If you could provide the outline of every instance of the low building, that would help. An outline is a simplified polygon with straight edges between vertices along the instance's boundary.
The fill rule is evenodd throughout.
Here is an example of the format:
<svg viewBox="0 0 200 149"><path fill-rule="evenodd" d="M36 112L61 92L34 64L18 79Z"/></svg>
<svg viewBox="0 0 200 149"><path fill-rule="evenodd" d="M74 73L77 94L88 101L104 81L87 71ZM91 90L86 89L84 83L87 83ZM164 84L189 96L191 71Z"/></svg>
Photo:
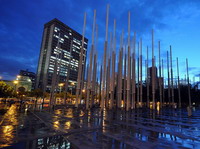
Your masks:
<svg viewBox="0 0 200 149"><path fill-rule="evenodd" d="M31 90L35 89L35 88L36 74L33 72L28 71L28 69L24 70L20 70L20 71L19 75L22 76L24 76L29 77L32 83Z"/></svg>
<svg viewBox="0 0 200 149"><path fill-rule="evenodd" d="M31 91L32 87L32 82L30 78L26 76L17 76L16 80L12 81L8 80L3 80L5 83L13 87L15 91L19 91L19 90L27 92L25 91Z"/></svg>

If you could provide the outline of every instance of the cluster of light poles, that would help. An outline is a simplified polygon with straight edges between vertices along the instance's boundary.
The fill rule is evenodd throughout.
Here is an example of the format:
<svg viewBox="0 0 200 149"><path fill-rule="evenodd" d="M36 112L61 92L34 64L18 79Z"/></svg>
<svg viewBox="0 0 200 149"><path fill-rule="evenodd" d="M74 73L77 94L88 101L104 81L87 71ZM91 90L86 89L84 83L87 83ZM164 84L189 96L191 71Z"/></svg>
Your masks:
<svg viewBox="0 0 200 149"><path fill-rule="evenodd" d="M92 106L91 104L95 94L99 94L99 102L101 109L106 107L112 109L114 105L114 100L117 108L125 107L126 111L133 109L139 106L143 106L143 69L143 50L142 37L138 43L138 59L136 56L136 33L134 33L133 40L131 40L130 17L130 11L128 14L128 38L127 45L124 41L124 32L123 30L120 39L120 45L119 52L117 58L116 45L116 20L114 20L113 34L111 34L110 41L110 45L108 42L108 32L109 10L109 5L107 5L106 22L106 30L104 46L104 51L102 63L103 64L97 65L97 47L95 43L97 42L97 37L94 35L97 34L98 30L96 22L96 10L94 10L94 16L92 30L92 41L87 72L87 85L85 89L87 96L85 100L86 105L86 109ZM146 74L147 96L147 100L146 105L150 108L150 99L152 102L152 108L156 109L157 104L156 93L156 87L157 81L155 60L154 47L154 32L152 29L152 59L152 70L150 75L149 69L149 65L148 48L147 46L147 59L145 60ZM172 57L172 48L170 45L170 54L167 50L167 60L168 96L168 100L171 106L175 108L176 106L174 99L174 80ZM164 96L164 67L163 60L160 55L160 40L158 43L158 67L159 73L158 77L159 99L159 106L163 107L164 103L164 98L166 100ZM80 103L80 97L81 85L82 68L79 64L79 73L77 81L76 96L76 108ZM181 107L180 82L179 78L179 74L178 57L177 60L178 89L179 97L179 107ZM189 81L188 64L187 67L188 93L189 103L189 107L191 107L191 101L189 85ZM83 45L86 25L86 14L84 15L83 36L82 45ZM97 66L100 70L100 78L97 77ZM80 57L80 63L81 65L82 55L83 46L82 47ZM93 84L99 84L99 90L94 88L98 87ZM151 82L149 82L149 76L151 76ZM151 85L152 93L149 89Z"/></svg>
<svg viewBox="0 0 200 149"><path fill-rule="evenodd" d="M128 39L126 43L124 40L124 36L125 34L123 29L120 38L120 46L117 54L116 47L116 20L114 20L113 27L113 33L110 34L110 44L108 41L109 8L107 4L105 34L104 51L102 63L98 64L97 59L98 26L96 23L96 10L94 10L94 14L92 30L92 40L88 66L86 71L87 75L86 80L86 87L84 87L84 71L83 59L84 39L86 27L86 12L84 15L84 19L82 37L82 43L80 51L80 56L78 68L78 75L76 89L76 96L75 107L78 107L82 100L82 96L83 90L86 94L85 101L86 109L88 109L94 105L94 100L98 98L98 103L102 111L105 107L110 109L117 108L124 108L128 111L137 107L141 107L145 105L154 109L156 109L156 106L162 107L166 101L164 94L165 87L164 84L164 64L163 60L160 55L160 40L158 43L158 67L159 73L158 77L159 99L159 104L157 104L158 100L156 98L157 75L155 56L154 51L154 32L152 29L151 38L152 55L151 59L152 63L151 71L151 75L149 71L149 50L148 46L146 51L147 55L145 62L145 72L147 91L147 99L146 104L143 100L143 56L143 47L142 38L139 39L137 44L136 37L136 32L131 40L131 25L130 12L128 12ZM170 54L167 50L167 57L168 101L172 107L176 107L174 99L174 79L172 59L172 48L170 45ZM52 89L51 93L55 90L57 71L58 64L56 60L55 66L54 73L52 81ZM188 90L189 110L191 106L191 101L189 83L188 60L186 60ZM181 107L181 100L180 87L179 72L178 57L177 60L178 89L179 97L179 107ZM69 79L66 79L66 83L59 84L60 92L62 87L65 86L65 92L68 85ZM99 78L97 74L99 68L100 70ZM54 99L53 94L51 94L50 99ZM53 100L50 101L51 105L54 104ZM151 76L151 81L149 81L149 76ZM152 105L150 106L150 101L152 101ZM67 76L69 77L69 71ZM149 91L151 86L151 92Z"/></svg>

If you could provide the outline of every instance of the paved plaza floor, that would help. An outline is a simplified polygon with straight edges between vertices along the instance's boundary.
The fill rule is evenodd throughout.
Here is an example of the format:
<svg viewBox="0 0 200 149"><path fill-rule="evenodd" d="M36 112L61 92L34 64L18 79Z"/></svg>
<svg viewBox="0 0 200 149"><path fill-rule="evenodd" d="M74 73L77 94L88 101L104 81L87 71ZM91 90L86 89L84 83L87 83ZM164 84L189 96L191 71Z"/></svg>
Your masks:
<svg viewBox="0 0 200 149"><path fill-rule="evenodd" d="M110 148L115 149L119 148L130 149L165 149L178 148L185 149L189 148L200 149L200 108L193 109L193 115L188 118L186 109L178 109L164 108L157 110L152 110L145 108L138 109L127 112L123 110L108 110L104 109L102 113L98 107L87 111L82 108L77 109L69 106L57 106L54 110L42 109L39 108L35 109L31 106L26 105L22 106L15 104L10 105L1 103L0 108L6 110L0 114L0 148L17 148L21 149L25 148L29 149L40 148L38 149L53 148L59 148L64 149L64 148L99 149L103 148L108 149Z"/></svg>

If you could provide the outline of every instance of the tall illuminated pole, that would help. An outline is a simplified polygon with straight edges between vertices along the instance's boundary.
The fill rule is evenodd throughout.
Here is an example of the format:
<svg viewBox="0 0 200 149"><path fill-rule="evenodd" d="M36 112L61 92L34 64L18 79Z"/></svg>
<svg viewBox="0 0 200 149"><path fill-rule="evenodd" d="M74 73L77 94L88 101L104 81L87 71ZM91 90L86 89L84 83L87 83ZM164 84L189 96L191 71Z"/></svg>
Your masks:
<svg viewBox="0 0 200 149"><path fill-rule="evenodd" d="M94 24L93 22L94 26L94 31L96 28L96 37L94 42L93 40L94 46L94 55L93 68L92 77L92 81L91 94L92 94L90 106L92 107L94 103L95 95L97 95L97 89L96 82L98 82L98 78L96 78L97 72L97 50L98 34L98 27L96 23L96 13L95 11Z"/></svg>
<svg viewBox="0 0 200 149"><path fill-rule="evenodd" d="M59 52L57 52L56 55L56 59L54 61L54 71L52 77L51 89L50 94L50 107L51 109L54 105L55 101L54 97L55 98L54 94L56 86L57 86L56 81L57 83L57 79L58 71L57 73L58 69L58 62ZM60 46L59 42L60 44L60 34L59 32L59 37L57 42L57 46L56 47L58 51L60 47Z"/></svg>
<svg viewBox="0 0 200 149"><path fill-rule="evenodd" d="M169 55L167 50L167 66L168 80L168 102L171 103L170 96L170 78L169 65Z"/></svg>
<svg viewBox="0 0 200 149"><path fill-rule="evenodd" d="M171 71L171 90L172 100L172 104L173 108L175 106L174 103L175 105L174 100L174 92L173 79L173 71L172 58L172 49L170 44L170 57Z"/></svg>
<svg viewBox="0 0 200 149"><path fill-rule="evenodd" d="M105 105L106 109L109 105L109 101L110 87L110 73L111 61L111 57L109 57L108 60L108 62L106 74L106 94Z"/></svg>
<svg viewBox="0 0 200 149"><path fill-rule="evenodd" d="M142 80L142 37L140 40L140 101L142 105L142 97L143 99L142 91L143 93L142 88L143 87L142 84L143 86Z"/></svg>
<svg viewBox="0 0 200 149"><path fill-rule="evenodd" d="M127 58L126 52L126 48L125 46L125 50L124 54L125 52L124 65L124 83L123 81L124 85L124 89L123 94L124 98L123 96L124 106L126 106L126 103L125 105L126 101L126 94L127 82L126 84L127 80L125 79L127 79L126 75L127 63L126 64Z"/></svg>
<svg viewBox="0 0 200 149"><path fill-rule="evenodd" d="M187 77L188 91L189 107L190 109L192 105L191 103L191 99L190 88L189 76L188 65L188 59L186 59L186 63Z"/></svg>
<svg viewBox="0 0 200 149"><path fill-rule="evenodd" d="M178 92L179 104L179 108L181 108L181 100L180 87L180 83L179 70L179 66L178 57L176 58L177 64L177 69L178 83Z"/></svg>
<svg viewBox="0 0 200 149"><path fill-rule="evenodd" d="M133 47L133 51L132 62L132 96L131 109L135 109L135 100L136 96L135 83L135 76L136 78L135 73L135 57L136 43L136 34L134 31L134 38L133 45L134 43Z"/></svg>
<svg viewBox="0 0 200 149"><path fill-rule="evenodd" d="M96 10L94 10L93 26L92 33L92 42L90 54L90 58L89 69L88 77L87 90L86 106L87 111L89 107L90 94L91 88L92 69L93 60L94 46L95 46L94 43L94 35L96 23Z"/></svg>
<svg viewBox="0 0 200 149"><path fill-rule="evenodd" d="M102 97L101 93L102 87L102 72L103 74L102 70L102 66L101 64L100 71L100 78L99 83L100 81L99 86L99 104L101 104Z"/></svg>
<svg viewBox="0 0 200 149"><path fill-rule="evenodd" d="M164 104L165 100L165 92L164 81L165 83L164 74L164 67L163 58L162 61L162 79L163 77L162 86L162 93L163 91L162 95L163 95L162 99L164 99L162 101Z"/></svg>
<svg viewBox="0 0 200 149"><path fill-rule="evenodd" d="M111 79L110 75L111 71L111 50L113 46L113 36L111 31L110 34L110 46L108 47L107 56L108 60L107 64L106 77L106 94L105 98L106 96L105 103L105 107L108 108L110 104L110 95L111 83Z"/></svg>
<svg viewBox="0 0 200 149"><path fill-rule="evenodd" d="M115 53L116 49L116 20L114 20L114 27L113 38L113 42L112 57L112 75L111 80L112 78L111 85L111 98L110 107L112 110L114 100L114 96L115 82L115 67L116 55L116 51Z"/></svg>
<svg viewBox="0 0 200 149"><path fill-rule="evenodd" d="M107 51L107 46L108 42L107 44L108 40L108 28L109 14L109 5L107 5L106 20L106 33L105 37L104 50L104 58L103 63L104 61L103 70L103 75L102 90L102 95L101 106L101 110L103 110L105 103L105 86L106 72L106 63L107 57L106 59Z"/></svg>
<svg viewBox="0 0 200 149"><path fill-rule="evenodd" d="M131 49L130 44L130 12L129 10L128 17L128 55L127 59L128 61L127 76L127 94L126 107L126 111L128 111L130 107L130 90L131 76L131 61L130 56L131 58L130 51L130 47Z"/></svg>
<svg viewBox="0 0 200 149"><path fill-rule="evenodd" d="M139 80L140 76L139 75L139 66L140 68L139 61L139 42L138 45L138 54L137 63L138 61L137 66L137 83L138 81L137 86L137 105L139 105L139 82L140 84Z"/></svg>
<svg viewBox="0 0 200 149"><path fill-rule="evenodd" d="M120 47L119 60L119 65L118 76L119 74L118 86L119 90L118 91L119 95L118 96L118 108L121 108L122 100L122 72L123 58L123 31L122 31L120 43Z"/></svg>
<svg viewBox="0 0 200 149"><path fill-rule="evenodd" d="M146 83L145 84L146 85L146 91L147 91L147 85L148 85L148 81L147 81L148 80L148 75L147 75L148 73L147 72L148 69L147 69L147 59L144 60L144 63L145 65L144 66L145 66L144 76L146 77L144 79ZM148 100L148 97L147 96L148 94L146 94L146 106L147 106L147 100ZM146 92L146 93L148 93Z"/></svg>
<svg viewBox="0 0 200 149"><path fill-rule="evenodd" d="M78 76L77 81L76 94L76 98L75 107L78 107L78 102L80 101L80 97L79 97L81 89L81 79L83 71L83 63L82 65L83 61L83 57L84 45L84 40L86 25L86 12L84 15L84 23L83 27L82 40L81 51L80 55L79 64Z"/></svg>
<svg viewBox="0 0 200 149"><path fill-rule="evenodd" d="M120 81L119 83L120 79L120 62L119 62L121 55L121 51L119 50L118 62L117 65L118 67L117 80L116 84L117 94L116 107L119 108L120 108L120 104L119 99L120 101Z"/></svg>
<svg viewBox="0 0 200 149"><path fill-rule="evenodd" d="M154 58L154 30L152 30L152 97L153 105L153 109L155 109L155 73Z"/></svg>
<svg viewBox="0 0 200 149"><path fill-rule="evenodd" d="M158 43L159 48L158 46L159 52L158 50L159 56L159 88L160 102L161 107L162 105L162 91L161 78L161 60L160 56L161 58L160 53L160 40Z"/></svg>
<svg viewBox="0 0 200 149"><path fill-rule="evenodd" d="M146 69L147 73L146 71L147 75L146 73L147 77L147 81L146 79L147 85L147 106L148 108L150 103L149 100L149 68L148 70L149 64L148 66L149 61L149 57L148 54L149 56L148 51L148 45L147 48L147 58L146 67L147 71Z"/></svg>
<svg viewBox="0 0 200 149"><path fill-rule="evenodd" d="M92 78L92 83L91 87L92 85L91 90L91 98L90 107L92 107L94 103L95 90L96 86L95 87L96 81L96 77L97 63L96 61L97 57L96 52L94 55L93 67L93 71L92 75L93 73Z"/></svg>

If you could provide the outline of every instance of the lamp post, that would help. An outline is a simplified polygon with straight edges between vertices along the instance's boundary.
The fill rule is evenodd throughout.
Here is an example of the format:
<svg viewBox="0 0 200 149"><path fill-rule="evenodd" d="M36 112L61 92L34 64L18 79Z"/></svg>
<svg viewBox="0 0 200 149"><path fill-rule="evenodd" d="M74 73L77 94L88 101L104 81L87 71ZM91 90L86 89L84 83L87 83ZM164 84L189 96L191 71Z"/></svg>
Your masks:
<svg viewBox="0 0 200 149"><path fill-rule="evenodd" d="M73 82L70 83L71 87L71 101L74 101L73 100L73 96L72 98L73 92L73 86L76 84ZM78 104L80 100L81 99L78 99ZM72 103L73 103L74 102L72 102Z"/></svg>
<svg viewBox="0 0 200 149"><path fill-rule="evenodd" d="M73 82L72 81L71 86L73 86L76 84ZM72 93L73 87L71 89L71 95Z"/></svg>
<svg viewBox="0 0 200 149"><path fill-rule="evenodd" d="M60 98L59 101L60 101L62 97L61 96L62 87L64 86L64 83L60 83L57 85L61 88L59 88L59 92L60 96L59 94ZM65 100L65 99L64 98L64 100Z"/></svg>
<svg viewBox="0 0 200 149"><path fill-rule="evenodd" d="M84 98L85 98L85 94L86 90L84 89L82 89L82 93ZM81 104L83 99L81 97L80 102Z"/></svg>
<svg viewBox="0 0 200 149"><path fill-rule="evenodd" d="M64 83L59 83L60 91L61 94L62 87L64 86Z"/></svg>
<svg viewBox="0 0 200 149"><path fill-rule="evenodd" d="M18 83L17 79L16 81L15 79L14 82L13 82L15 86L15 93L16 91L16 86Z"/></svg>

